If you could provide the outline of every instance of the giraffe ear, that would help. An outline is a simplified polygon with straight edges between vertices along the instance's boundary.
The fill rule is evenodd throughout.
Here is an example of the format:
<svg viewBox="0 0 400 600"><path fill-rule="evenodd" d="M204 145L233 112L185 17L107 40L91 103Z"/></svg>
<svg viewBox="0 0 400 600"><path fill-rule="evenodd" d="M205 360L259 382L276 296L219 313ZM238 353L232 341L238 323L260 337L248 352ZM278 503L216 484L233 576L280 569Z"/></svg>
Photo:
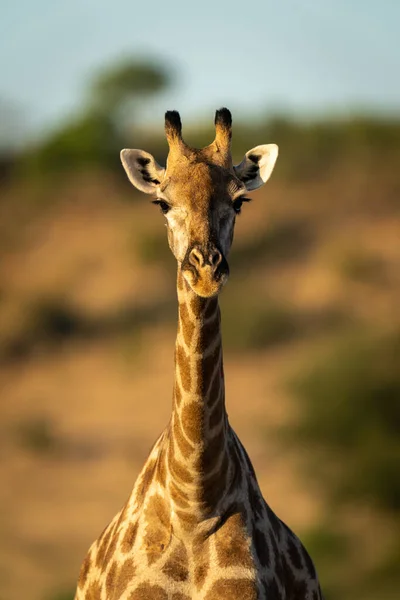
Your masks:
<svg viewBox="0 0 400 600"><path fill-rule="evenodd" d="M248 151L240 164L234 167L236 176L245 184L247 190L251 191L259 188L268 180L273 170L278 154L278 146L275 144L268 144L266 145L260 145Z"/></svg>
<svg viewBox="0 0 400 600"><path fill-rule="evenodd" d="M141 191L149 194L154 193L164 178L165 170L157 163L152 155L142 150L132 149L123 149L120 154L121 161L129 179L134 186Z"/></svg>

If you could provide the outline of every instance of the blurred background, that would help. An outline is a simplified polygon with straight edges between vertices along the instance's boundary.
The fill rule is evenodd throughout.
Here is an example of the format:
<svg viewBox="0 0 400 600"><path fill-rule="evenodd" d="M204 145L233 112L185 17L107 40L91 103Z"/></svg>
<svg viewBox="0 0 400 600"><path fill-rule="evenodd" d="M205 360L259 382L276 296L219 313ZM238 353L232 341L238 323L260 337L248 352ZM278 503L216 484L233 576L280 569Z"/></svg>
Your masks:
<svg viewBox="0 0 400 600"><path fill-rule="evenodd" d="M180 110L187 143L199 146L212 142L214 109L227 105L234 117L233 153L236 162L254 145L276 141L281 153L271 180L242 210L230 259L232 277L221 295L229 419L252 457L264 495L274 510L301 536L316 563L327 600L389 600L397 598L400 581L400 168L400 56L398 38L400 6L393 2L306 0L255 0L249 4L204 0L199 5L181 1L142 3L123 0L71 0L67 3L25 0L1 5L0 32L0 416L0 600L72 600L79 569L87 549L126 500L151 445L168 420L171 407L174 338L176 329L175 262L167 246L162 215L129 185L118 159L122 147L144 148L165 162L167 147L163 133L164 110Z"/></svg>

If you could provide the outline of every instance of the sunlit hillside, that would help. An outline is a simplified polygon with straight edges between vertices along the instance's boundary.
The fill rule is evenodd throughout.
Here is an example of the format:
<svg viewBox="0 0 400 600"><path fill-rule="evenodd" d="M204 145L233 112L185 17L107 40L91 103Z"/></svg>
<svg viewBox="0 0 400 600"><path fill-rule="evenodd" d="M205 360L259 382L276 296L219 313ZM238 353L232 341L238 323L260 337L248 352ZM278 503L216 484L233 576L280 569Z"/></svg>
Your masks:
<svg viewBox="0 0 400 600"><path fill-rule="evenodd" d="M398 587L400 489L398 482L399 439L400 253L400 180L394 152L398 125L345 125L298 126L277 122L258 131L240 125L233 147L238 159L250 145L276 140L282 153L270 183L246 205L237 221L235 241L230 258L231 278L221 297L229 418L251 456L265 496L277 514L302 536L318 567L327 600L392 600ZM167 245L162 214L143 196L136 193L117 166L113 171L91 165L80 169L43 171L43 156L32 166L32 156L22 158L1 190L0 219L0 326L1 444L0 597L6 600L70 600L84 552L127 498L152 442L167 423L171 406L174 337L176 328L175 263ZM148 138L148 146L165 153L165 142ZM192 130L192 143L202 142L209 132Z"/></svg>

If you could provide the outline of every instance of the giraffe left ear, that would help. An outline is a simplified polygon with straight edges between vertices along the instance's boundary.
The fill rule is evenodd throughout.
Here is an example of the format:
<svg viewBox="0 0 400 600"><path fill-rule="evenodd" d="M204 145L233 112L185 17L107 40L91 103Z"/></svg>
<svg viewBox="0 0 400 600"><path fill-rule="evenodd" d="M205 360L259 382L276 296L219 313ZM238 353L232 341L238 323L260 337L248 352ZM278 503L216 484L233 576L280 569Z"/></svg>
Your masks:
<svg viewBox="0 0 400 600"><path fill-rule="evenodd" d="M234 167L235 174L245 185L247 190L251 191L259 188L268 180L273 170L278 154L278 146L275 144L268 144L266 145L260 145L248 151L240 164Z"/></svg>
<svg viewBox="0 0 400 600"><path fill-rule="evenodd" d="M142 192L150 194L155 193L156 189L163 180L166 170L159 165L151 154L142 150L132 149L123 149L120 154L121 161L129 179L134 186Z"/></svg>

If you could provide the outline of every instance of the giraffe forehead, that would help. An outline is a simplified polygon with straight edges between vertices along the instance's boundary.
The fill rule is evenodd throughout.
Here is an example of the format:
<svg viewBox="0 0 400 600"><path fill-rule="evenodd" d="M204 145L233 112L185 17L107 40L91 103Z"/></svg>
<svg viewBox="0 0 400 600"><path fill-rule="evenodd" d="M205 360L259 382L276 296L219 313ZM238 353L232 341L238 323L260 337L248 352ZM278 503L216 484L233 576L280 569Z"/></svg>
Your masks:
<svg viewBox="0 0 400 600"><path fill-rule="evenodd" d="M184 205L191 210L197 212L209 211L215 208L222 203L231 201L231 197L240 187L235 178L230 172L223 168L203 162L188 162L176 166L172 169L167 169L167 174L166 176L168 183L164 191L167 196L172 200Z"/></svg>

